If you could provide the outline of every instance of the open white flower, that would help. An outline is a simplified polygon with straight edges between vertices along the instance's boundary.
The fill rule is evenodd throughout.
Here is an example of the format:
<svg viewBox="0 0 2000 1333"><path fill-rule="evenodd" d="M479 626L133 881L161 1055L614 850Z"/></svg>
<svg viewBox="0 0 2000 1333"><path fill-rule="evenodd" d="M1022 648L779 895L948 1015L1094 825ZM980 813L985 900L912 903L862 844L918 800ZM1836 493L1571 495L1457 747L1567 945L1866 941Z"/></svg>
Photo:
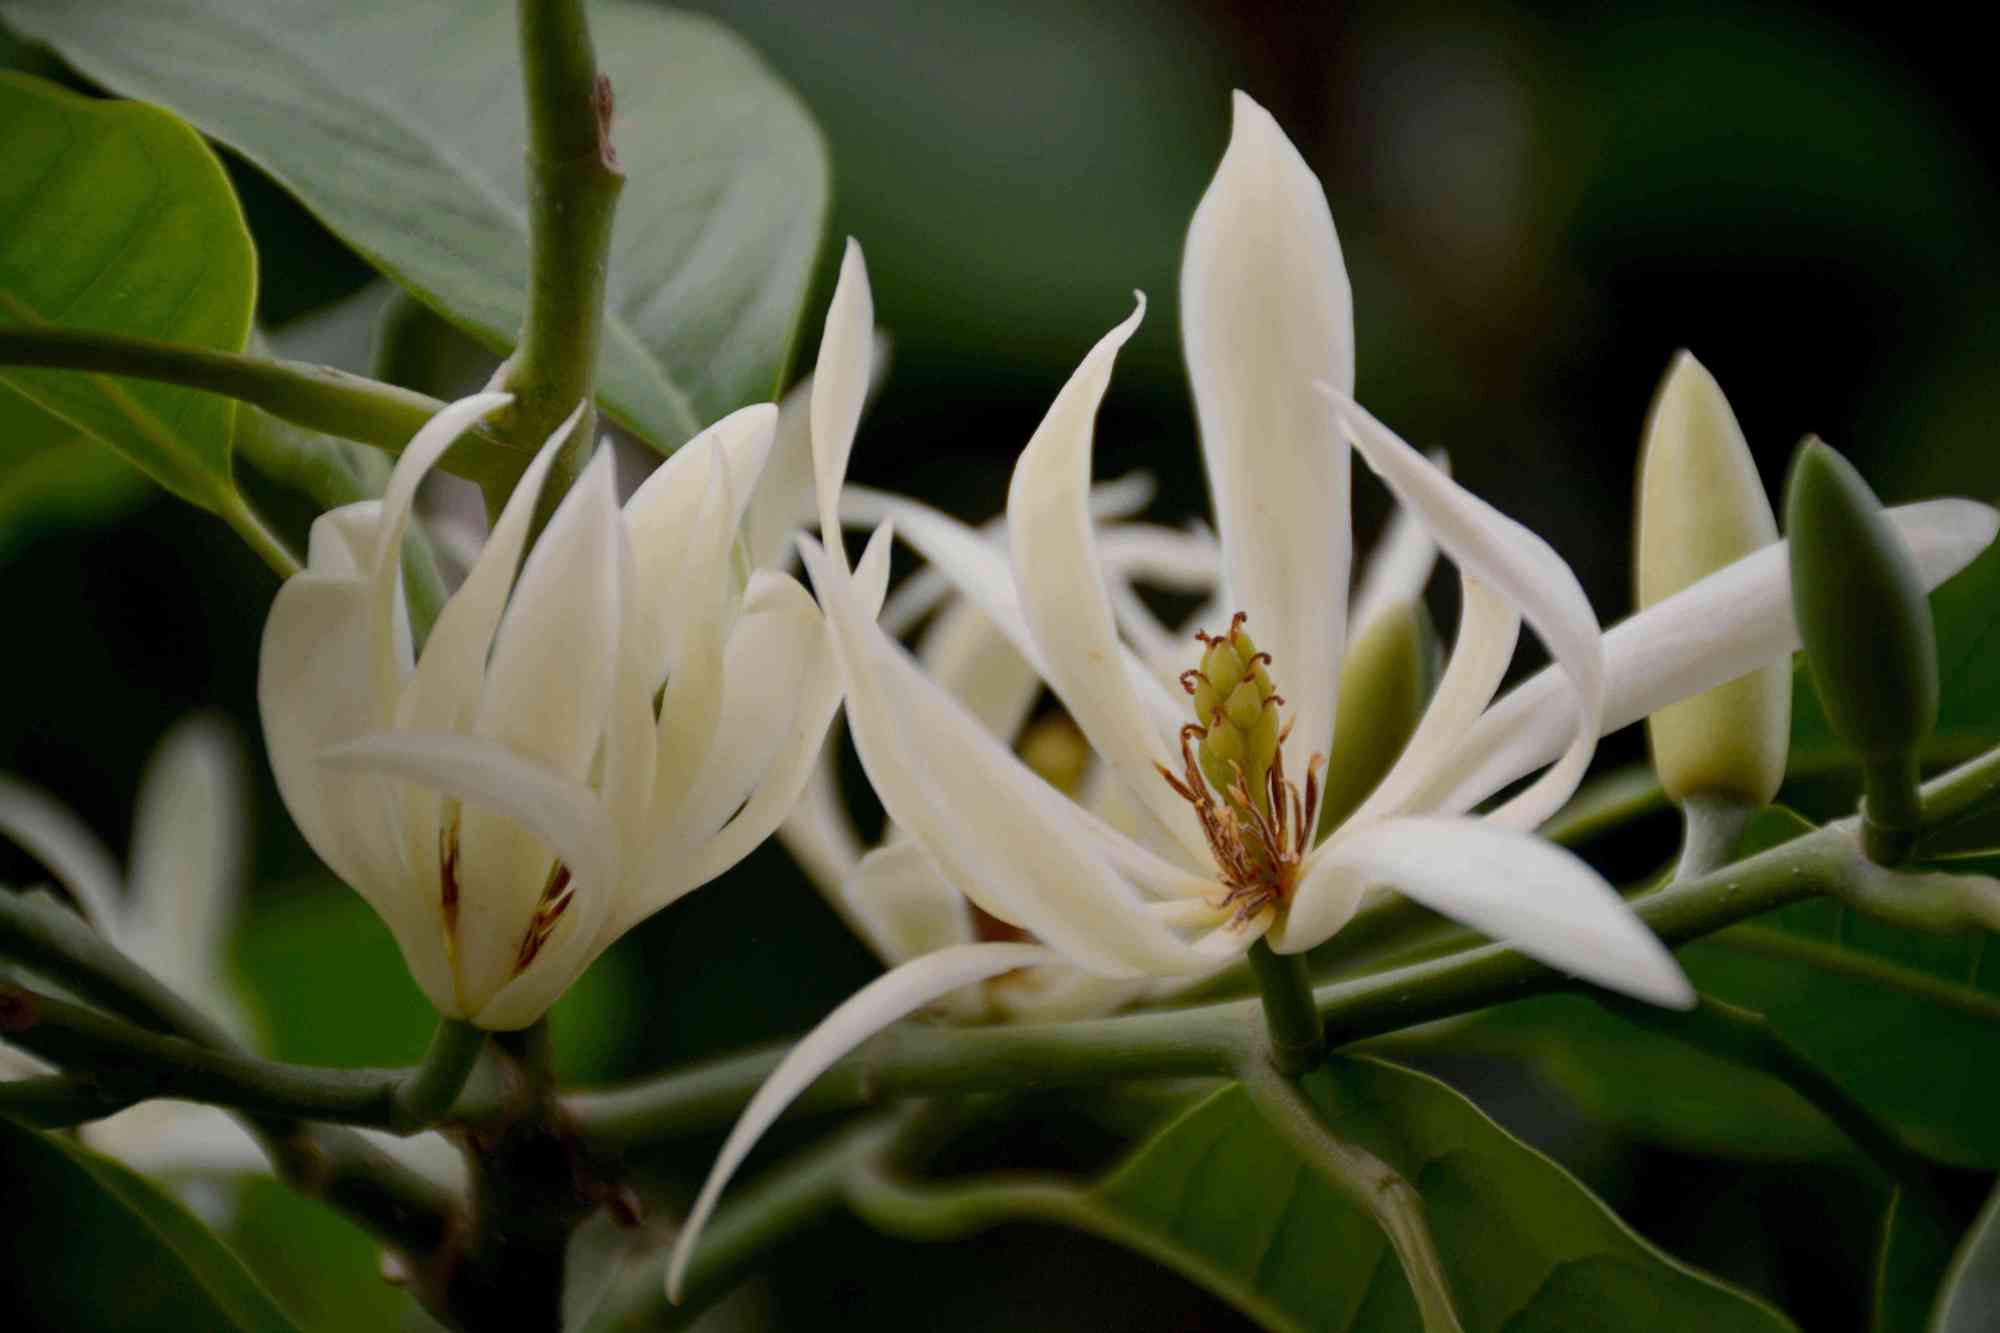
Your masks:
<svg viewBox="0 0 2000 1333"><path fill-rule="evenodd" d="M1575 857L1529 834L1574 792L1600 734L1794 651L1784 547L1758 552L1602 635L1572 572L1540 538L1472 496L1353 402L1351 307L1343 261L1320 184L1267 113L1238 93L1232 143L1192 223L1182 274L1183 331L1222 548L1227 622L1186 685L1214 714L1195 717L1139 663L1119 635L1087 510L1092 426L1115 359L1144 307L1097 344L1059 395L1016 466L1008 510L1011 563L974 541L898 526L1030 660L1157 828L1147 841L1120 835L1037 780L874 625L841 550L837 500L867 369L871 302L858 250L850 248L826 325L812 423L825 549L804 549L848 679L848 721L874 788L941 877L981 907L1041 942L977 944L938 951L889 973L843 1004L779 1065L727 1139L668 1268L671 1293L724 1183L784 1107L847 1049L941 993L1054 955L1108 977L1196 972L1264 937L1281 953L1304 951L1340 929L1370 886L1386 885L1571 974L1660 1004L1685 1005L1693 995L1678 966L1609 885ZM1349 440L1461 571L1463 612L1452 654L1428 711L1391 770L1341 826L1316 842L1315 757L1328 751L1347 617ZM1942 500L1897 514L1931 584L1960 568L1993 538L1997 518L1984 505ZM1555 665L1489 710L1525 619L1549 649ZM1482 818L1466 813L1545 764L1549 770Z"/></svg>
<svg viewBox="0 0 2000 1333"><path fill-rule="evenodd" d="M414 437L398 462L384 498L332 510L314 523L308 568L281 588L266 626L259 682L260 707L280 792L313 849L385 919L418 983L440 1013L499 1030L533 1023L602 949L639 921L732 866L770 834L796 797L840 699L839 676L818 608L794 579L763 569L743 580L732 564L739 522L769 453L778 409L768 403L739 410L694 438L618 506L610 450L600 449L523 560L536 499L570 423L555 432L516 487L477 560L415 655L400 583L399 549L418 482L468 426L509 399L489 392L450 404ZM870 566L878 604L887 554Z"/></svg>
<svg viewBox="0 0 2000 1333"><path fill-rule="evenodd" d="M17 780L0 776L0 832L38 860L104 938L169 988L253 1046L252 1024L225 981L227 940L237 927L243 906L250 834L241 748L225 726L210 718L198 717L178 723L161 741L140 783L133 823L129 873L122 873L112 855L78 817L49 795ZM171 1180L213 1221L225 1197L208 1188L216 1177L268 1172L266 1155L233 1117L215 1107L156 1098L84 1126L79 1133L90 1147L145 1173ZM368 1132L372 1139L403 1162L449 1188L463 1185L463 1167L456 1150L435 1131L407 1137ZM1 1047L0 1053L23 1074L44 1072L39 1060Z"/></svg>

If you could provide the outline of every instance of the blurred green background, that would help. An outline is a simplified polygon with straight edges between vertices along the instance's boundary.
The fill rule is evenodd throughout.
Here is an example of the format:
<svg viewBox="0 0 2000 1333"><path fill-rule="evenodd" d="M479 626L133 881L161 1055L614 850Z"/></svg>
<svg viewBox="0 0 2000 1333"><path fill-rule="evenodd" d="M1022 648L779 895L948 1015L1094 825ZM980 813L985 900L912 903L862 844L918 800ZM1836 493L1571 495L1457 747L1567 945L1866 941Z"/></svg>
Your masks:
<svg viewBox="0 0 2000 1333"><path fill-rule="evenodd" d="M937 4L908 0L720 0L700 5L745 34L802 94L826 132L835 170L835 231L865 244L894 369L856 448L852 473L980 519L1000 508L1012 460L1077 357L1146 290L1152 313L1121 365L1099 426L1099 475L1146 468L1162 483L1154 516L1177 521L1206 508L1176 325L1177 264L1184 227L1228 136L1228 90L1242 87L1271 109L1324 179L1354 280L1360 396L1417 444L1448 449L1464 484L1546 536L1574 564L1606 622L1626 613L1636 438L1654 384L1675 348L1690 347L1724 384L1774 491L1792 446L1812 430L1851 454L1887 498L2000 492L1988 424L2000 401L2000 241L1986 62L1977 44L1911 8L1850 22L1802 5L1201 4L1192 0ZM171 721L198 707L225 711L255 745L255 651L274 580L221 525L134 482L113 522L0 512L0 573L11 630L0 673L0 768L46 785L122 849L142 760ZM631 935L556 1014L564 1065L579 1078L635 1073L800 1030L872 974L872 966L775 846ZM1688 1260L1778 1297L1809 1330L1862 1328L1875 1186L1848 1161L1717 1166L1610 1139L1509 1066L1466 1062L1445 1070L1506 1125L1563 1159L1641 1230ZM1098 1242L1025 1225L917 1252L835 1220L781 1249L753 1295L719 1317L789 1328L1221 1329L1241 1320L1177 1278ZM375 918L319 873L279 807L260 760L259 881L237 977L282 1056L361 1064L405 1062L420 1050L430 1019ZM362 289L372 273L253 171L232 162L262 255L262 322L280 329ZM267 1244L253 1255L283 1298L321 1329L396 1307L374 1283L368 1249L334 1222L337 1282ZM273 1191L252 1212L267 1237L296 1206ZM1364 537L1380 523L1383 495L1361 481L1357 521ZM5 63L53 73L48 57L0 38ZM697 1144L663 1166L685 1184L713 1145ZM997 1161L1043 1161L1047 1141L996 1145ZM27 879L28 862L0 849L0 881ZM1606 745L1607 763L1641 755L1630 733ZM672 126L618 125L619 135L671 134Z"/></svg>

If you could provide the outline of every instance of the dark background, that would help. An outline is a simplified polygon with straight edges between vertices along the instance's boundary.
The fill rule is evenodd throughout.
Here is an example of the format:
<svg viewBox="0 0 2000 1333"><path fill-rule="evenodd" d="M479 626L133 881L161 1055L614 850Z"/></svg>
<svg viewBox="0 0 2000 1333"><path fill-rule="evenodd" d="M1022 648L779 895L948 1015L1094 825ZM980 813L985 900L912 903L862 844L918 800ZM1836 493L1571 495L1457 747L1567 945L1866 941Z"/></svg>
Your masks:
<svg viewBox="0 0 2000 1333"><path fill-rule="evenodd" d="M1873 11L1866 23L1789 5L1234 4L1115 1L936 5L909 0L699 3L742 31L798 89L827 132L835 173L835 233L863 240L895 366L854 454L853 474L982 519L1001 507L1011 462L1075 360L1146 291L1152 314L1121 363L1098 430L1098 474L1149 469L1162 483L1154 517L1179 520L1206 508L1176 325L1177 264L1187 220L1227 140L1229 89L1243 87L1274 113L1325 180L1355 288L1360 396L1417 445L1448 448L1461 481L1547 537L1574 565L1607 623L1627 612L1635 445L1651 391L1675 348L1692 348L1725 386L1774 492L1796 440L1816 431L1853 456L1887 499L2000 490L1992 449L2000 207L1992 182L1991 47L1915 6ZM139 766L161 731L189 709L222 709L255 745L255 648L274 582L217 522L154 498L116 525L0 533L9 640L0 667L0 768L50 787L123 848ZM640 1071L800 1030L873 970L775 846L634 933L557 1013L565 1064L591 1078ZM1718 1167L1608 1140L1528 1080L1482 1065L1448 1070L1506 1124L1562 1157L1639 1228L1689 1260L1778 1296L1808 1330L1862 1328L1875 1188L1848 1162ZM1023 1226L917 1251L835 1221L784 1248L742 1318L790 1328L1229 1328L1234 1317L1180 1280L1098 1242ZM278 1053L379 1065L413 1058L429 1020L377 922L316 872L263 777L258 893L237 963ZM364 285L370 273L249 170L237 170L263 256L263 320L278 327ZM313 1281L279 1269L271 1281L338 1327L353 1283ZM1046 1141L990 1144L993 1161L1045 1161ZM1356 502L1364 538L1386 507L1372 480ZM28 878L28 863L0 849L0 881ZM366 1248L342 1236L326 1252L365 1266ZM1641 755L1630 733L1606 745L1612 760Z"/></svg>

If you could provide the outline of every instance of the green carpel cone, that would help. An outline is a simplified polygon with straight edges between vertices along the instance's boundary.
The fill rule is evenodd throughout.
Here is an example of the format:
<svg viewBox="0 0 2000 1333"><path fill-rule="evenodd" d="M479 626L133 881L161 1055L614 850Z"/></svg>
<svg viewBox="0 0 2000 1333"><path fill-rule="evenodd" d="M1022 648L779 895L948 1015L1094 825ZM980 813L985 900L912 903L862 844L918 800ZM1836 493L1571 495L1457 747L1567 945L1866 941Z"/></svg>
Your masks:
<svg viewBox="0 0 2000 1333"><path fill-rule="evenodd" d="M1267 703L1275 691L1252 640L1238 625L1226 635L1208 641L1194 681L1193 704L1196 720L1208 731L1197 747L1197 757L1209 786L1225 797L1235 786L1240 768L1243 783L1260 809L1266 806L1265 781L1277 751L1280 726L1277 707Z"/></svg>

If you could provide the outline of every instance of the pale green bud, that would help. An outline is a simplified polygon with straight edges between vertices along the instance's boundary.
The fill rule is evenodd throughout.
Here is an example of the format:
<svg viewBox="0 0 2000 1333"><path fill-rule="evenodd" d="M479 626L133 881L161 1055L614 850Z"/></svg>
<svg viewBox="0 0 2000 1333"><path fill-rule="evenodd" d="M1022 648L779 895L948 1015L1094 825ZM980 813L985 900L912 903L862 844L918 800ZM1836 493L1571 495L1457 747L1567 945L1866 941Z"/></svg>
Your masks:
<svg viewBox="0 0 2000 1333"><path fill-rule="evenodd" d="M1422 603L1405 603L1371 616L1349 649L1341 667L1333 742L1324 776L1319 829L1321 836L1338 827L1367 797L1388 773L1418 725L1436 677L1436 637Z"/></svg>
<svg viewBox="0 0 2000 1333"><path fill-rule="evenodd" d="M1655 398L1645 430L1640 465L1636 566L1638 606L1646 608L1778 539L1775 517L1742 432L1717 382L1701 364L1683 350L1675 358ZM1696 794L1721 796L1760 807L1772 801L1783 779L1790 732L1791 670L1780 662L1663 709L1647 719L1654 763L1666 793L1677 802Z"/></svg>

